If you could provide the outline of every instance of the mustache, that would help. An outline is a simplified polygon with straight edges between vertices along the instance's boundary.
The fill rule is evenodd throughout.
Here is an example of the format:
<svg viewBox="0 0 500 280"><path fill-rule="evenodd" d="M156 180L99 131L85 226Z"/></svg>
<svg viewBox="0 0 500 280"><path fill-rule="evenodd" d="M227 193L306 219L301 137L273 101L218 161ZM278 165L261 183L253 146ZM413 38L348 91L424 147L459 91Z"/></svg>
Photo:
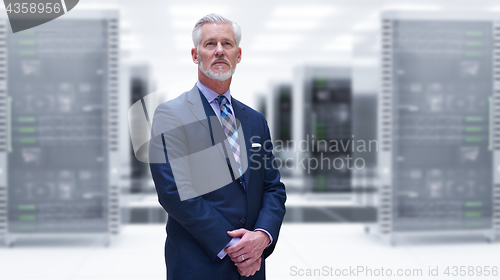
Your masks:
<svg viewBox="0 0 500 280"><path fill-rule="evenodd" d="M211 61L210 65L212 65L215 61L219 60L223 60L227 62L229 66L230 65L231 65L229 61L224 55L219 55L221 56L217 56Z"/></svg>

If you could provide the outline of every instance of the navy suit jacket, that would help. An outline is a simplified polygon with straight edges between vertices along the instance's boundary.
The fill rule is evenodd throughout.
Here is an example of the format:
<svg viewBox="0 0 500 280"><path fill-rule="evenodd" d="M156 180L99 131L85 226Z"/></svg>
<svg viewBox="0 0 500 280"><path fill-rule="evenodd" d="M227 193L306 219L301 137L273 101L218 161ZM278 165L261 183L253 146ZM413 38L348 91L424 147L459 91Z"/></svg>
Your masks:
<svg viewBox="0 0 500 280"><path fill-rule="evenodd" d="M240 120L243 131L246 148L246 154L248 158L248 168L241 178L211 192L185 200L180 199L179 188L189 187L189 180L175 180L168 157L174 158L178 149L183 151L179 153L195 153L200 145L211 146L215 145L213 132L215 127L205 120L216 114L195 85L191 90L170 101L160 104L154 114L149 152L151 161L160 163L150 163L150 167L160 203L168 214L167 230L167 238L165 246L165 258L167 269L167 279L247 279L240 276L235 265L228 256L220 260L217 255L233 237L227 236L227 231L242 228L252 230L259 228L267 230L273 238L273 243L264 250L261 268L251 279L265 279L265 260L275 248L285 211L285 187L281 181L279 172L272 164L273 156L269 128L263 115L233 98L232 105L236 119ZM206 162L184 161L186 171L211 168ZM161 125L172 120L183 125L180 129L172 129ZM200 120L185 124L183 119L178 119L182 115ZM154 160L155 157L165 157L164 163ZM262 144L261 148L252 148L252 143ZM230 166L226 166L219 172L228 172ZM218 176L216 172L211 172L206 177ZM167 134L166 130L175 131ZM202 163L205 166L195 166ZM244 189L241 182L246 186Z"/></svg>

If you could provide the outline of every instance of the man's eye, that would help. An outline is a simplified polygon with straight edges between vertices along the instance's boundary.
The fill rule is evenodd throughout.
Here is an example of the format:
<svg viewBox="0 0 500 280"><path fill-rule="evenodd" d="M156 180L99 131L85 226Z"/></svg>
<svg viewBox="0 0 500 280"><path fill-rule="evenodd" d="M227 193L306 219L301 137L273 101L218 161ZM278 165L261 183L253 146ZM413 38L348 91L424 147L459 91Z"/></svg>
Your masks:
<svg viewBox="0 0 500 280"><path fill-rule="evenodd" d="M225 44L231 46L231 43L230 42L226 42Z"/></svg>
<svg viewBox="0 0 500 280"><path fill-rule="evenodd" d="M212 42L208 42L207 45L213 45L213 43Z"/></svg>

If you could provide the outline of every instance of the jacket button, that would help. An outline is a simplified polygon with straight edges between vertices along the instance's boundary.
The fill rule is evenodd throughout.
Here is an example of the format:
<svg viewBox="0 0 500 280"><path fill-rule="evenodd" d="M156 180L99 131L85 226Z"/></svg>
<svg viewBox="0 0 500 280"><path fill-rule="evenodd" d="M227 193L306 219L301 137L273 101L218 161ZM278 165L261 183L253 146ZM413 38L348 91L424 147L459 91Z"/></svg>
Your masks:
<svg viewBox="0 0 500 280"><path fill-rule="evenodd" d="M241 224L245 224L246 220L244 217L241 217L239 221L240 221Z"/></svg>

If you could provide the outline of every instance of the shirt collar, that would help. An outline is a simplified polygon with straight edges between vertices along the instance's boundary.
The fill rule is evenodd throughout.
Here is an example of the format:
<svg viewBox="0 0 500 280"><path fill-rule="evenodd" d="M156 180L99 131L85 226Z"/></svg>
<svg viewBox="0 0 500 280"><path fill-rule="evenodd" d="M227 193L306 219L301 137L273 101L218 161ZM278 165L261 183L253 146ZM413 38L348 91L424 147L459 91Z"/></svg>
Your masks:
<svg viewBox="0 0 500 280"><path fill-rule="evenodd" d="M197 83L197 85L201 92L205 97L209 103L213 102L215 98L216 98L220 95L218 94L203 84L198 80ZM228 89L223 95L225 96L228 101L229 104L231 104L231 96L230 89Z"/></svg>

